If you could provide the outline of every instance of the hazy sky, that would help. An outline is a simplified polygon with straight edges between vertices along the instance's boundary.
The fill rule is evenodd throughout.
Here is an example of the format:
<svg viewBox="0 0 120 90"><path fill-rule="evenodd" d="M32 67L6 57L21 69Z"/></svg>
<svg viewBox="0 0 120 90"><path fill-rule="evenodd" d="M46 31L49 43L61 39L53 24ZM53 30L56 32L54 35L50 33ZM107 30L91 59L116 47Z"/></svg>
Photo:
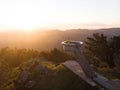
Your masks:
<svg viewBox="0 0 120 90"><path fill-rule="evenodd" d="M116 26L120 26L120 0L0 0L0 31L4 30L13 29L27 29L27 30L39 28L74 28L87 26L88 28L91 27L103 27L108 26L106 27Z"/></svg>

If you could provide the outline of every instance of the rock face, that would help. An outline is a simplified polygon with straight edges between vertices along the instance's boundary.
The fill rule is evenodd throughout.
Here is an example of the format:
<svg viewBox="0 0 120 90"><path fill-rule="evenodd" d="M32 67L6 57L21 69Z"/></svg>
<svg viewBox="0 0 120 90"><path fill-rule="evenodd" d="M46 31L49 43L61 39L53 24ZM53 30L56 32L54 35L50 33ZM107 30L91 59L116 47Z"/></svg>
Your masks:
<svg viewBox="0 0 120 90"><path fill-rule="evenodd" d="M19 90L23 89L23 88L27 90L27 89L31 89L36 87L36 86L39 81L40 80L46 76L50 74L47 74L53 71L48 68L49 67L44 66L42 62L44 61L41 62L41 60L35 59L32 60L28 60L30 61L24 63L24 64L21 65L20 70L21 70L17 80L14 82L15 88L15 90Z"/></svg>

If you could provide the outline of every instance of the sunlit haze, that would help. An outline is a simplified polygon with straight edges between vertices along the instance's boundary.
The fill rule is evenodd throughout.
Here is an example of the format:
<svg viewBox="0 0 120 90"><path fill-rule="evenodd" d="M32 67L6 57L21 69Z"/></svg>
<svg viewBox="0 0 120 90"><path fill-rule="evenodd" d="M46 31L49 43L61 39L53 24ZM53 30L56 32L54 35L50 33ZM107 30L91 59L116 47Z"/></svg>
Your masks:
<svg viewBox="0 0 120 90"><path fill-rule="evenodd" d="M120 27L120 0L0 0L0 31L20 30L31 31L38 29L61 29L80 28L93 28L112 27Z"/></svg>

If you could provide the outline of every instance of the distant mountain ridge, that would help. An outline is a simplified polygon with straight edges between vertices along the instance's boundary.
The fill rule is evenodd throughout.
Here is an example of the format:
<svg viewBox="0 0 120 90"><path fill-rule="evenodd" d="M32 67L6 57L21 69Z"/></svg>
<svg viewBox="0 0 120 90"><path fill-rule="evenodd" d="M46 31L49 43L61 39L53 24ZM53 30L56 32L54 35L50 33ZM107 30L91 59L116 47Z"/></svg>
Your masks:
<svg viewBox="0 0 120 90"><path fill-rule="evenodd" d="M10 47L25 48L29 48L43 50L50 50L54 48L61 48L61 47L60 43L65 40L78 40L85 41L86 39L86 37L90 36L94 33L102 33L109 37L116 35L120 35L120 28L109 28L105 29L98 29L94 30L84 29L74 29L63 31L59 30L55 30L35 32L30 34L21 32L0 32L0 47L8 47L6 46Z"/></svg>

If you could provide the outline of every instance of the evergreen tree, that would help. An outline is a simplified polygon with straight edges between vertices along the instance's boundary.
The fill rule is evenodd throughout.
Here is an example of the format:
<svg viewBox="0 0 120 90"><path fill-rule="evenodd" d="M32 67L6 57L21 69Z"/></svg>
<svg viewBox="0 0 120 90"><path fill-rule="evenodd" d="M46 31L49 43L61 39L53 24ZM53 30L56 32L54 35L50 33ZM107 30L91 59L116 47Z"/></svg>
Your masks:
<svg viewBox="0 0 120 90"><path fill-rule="evenodd" d="M110 48L112 55L113 55L115 64L118 64L116 65L120 66L120 58L119 60L120 56L120 36L113 36L110 40Z"/></svg>
<svg viewBox="0 0 120 90"><path fill-rule="evenodd" d="M107 40L107 37L105 35L97 33L96 33L92 35L94 36L92 37L88 37L86 43L87 54L91 60L94 65L98 66L102 65L103 62L108 64L110 68L112 68L116 65L114 65L113 56L113 52L112 54L110 48L111 48Z"/></svg>

